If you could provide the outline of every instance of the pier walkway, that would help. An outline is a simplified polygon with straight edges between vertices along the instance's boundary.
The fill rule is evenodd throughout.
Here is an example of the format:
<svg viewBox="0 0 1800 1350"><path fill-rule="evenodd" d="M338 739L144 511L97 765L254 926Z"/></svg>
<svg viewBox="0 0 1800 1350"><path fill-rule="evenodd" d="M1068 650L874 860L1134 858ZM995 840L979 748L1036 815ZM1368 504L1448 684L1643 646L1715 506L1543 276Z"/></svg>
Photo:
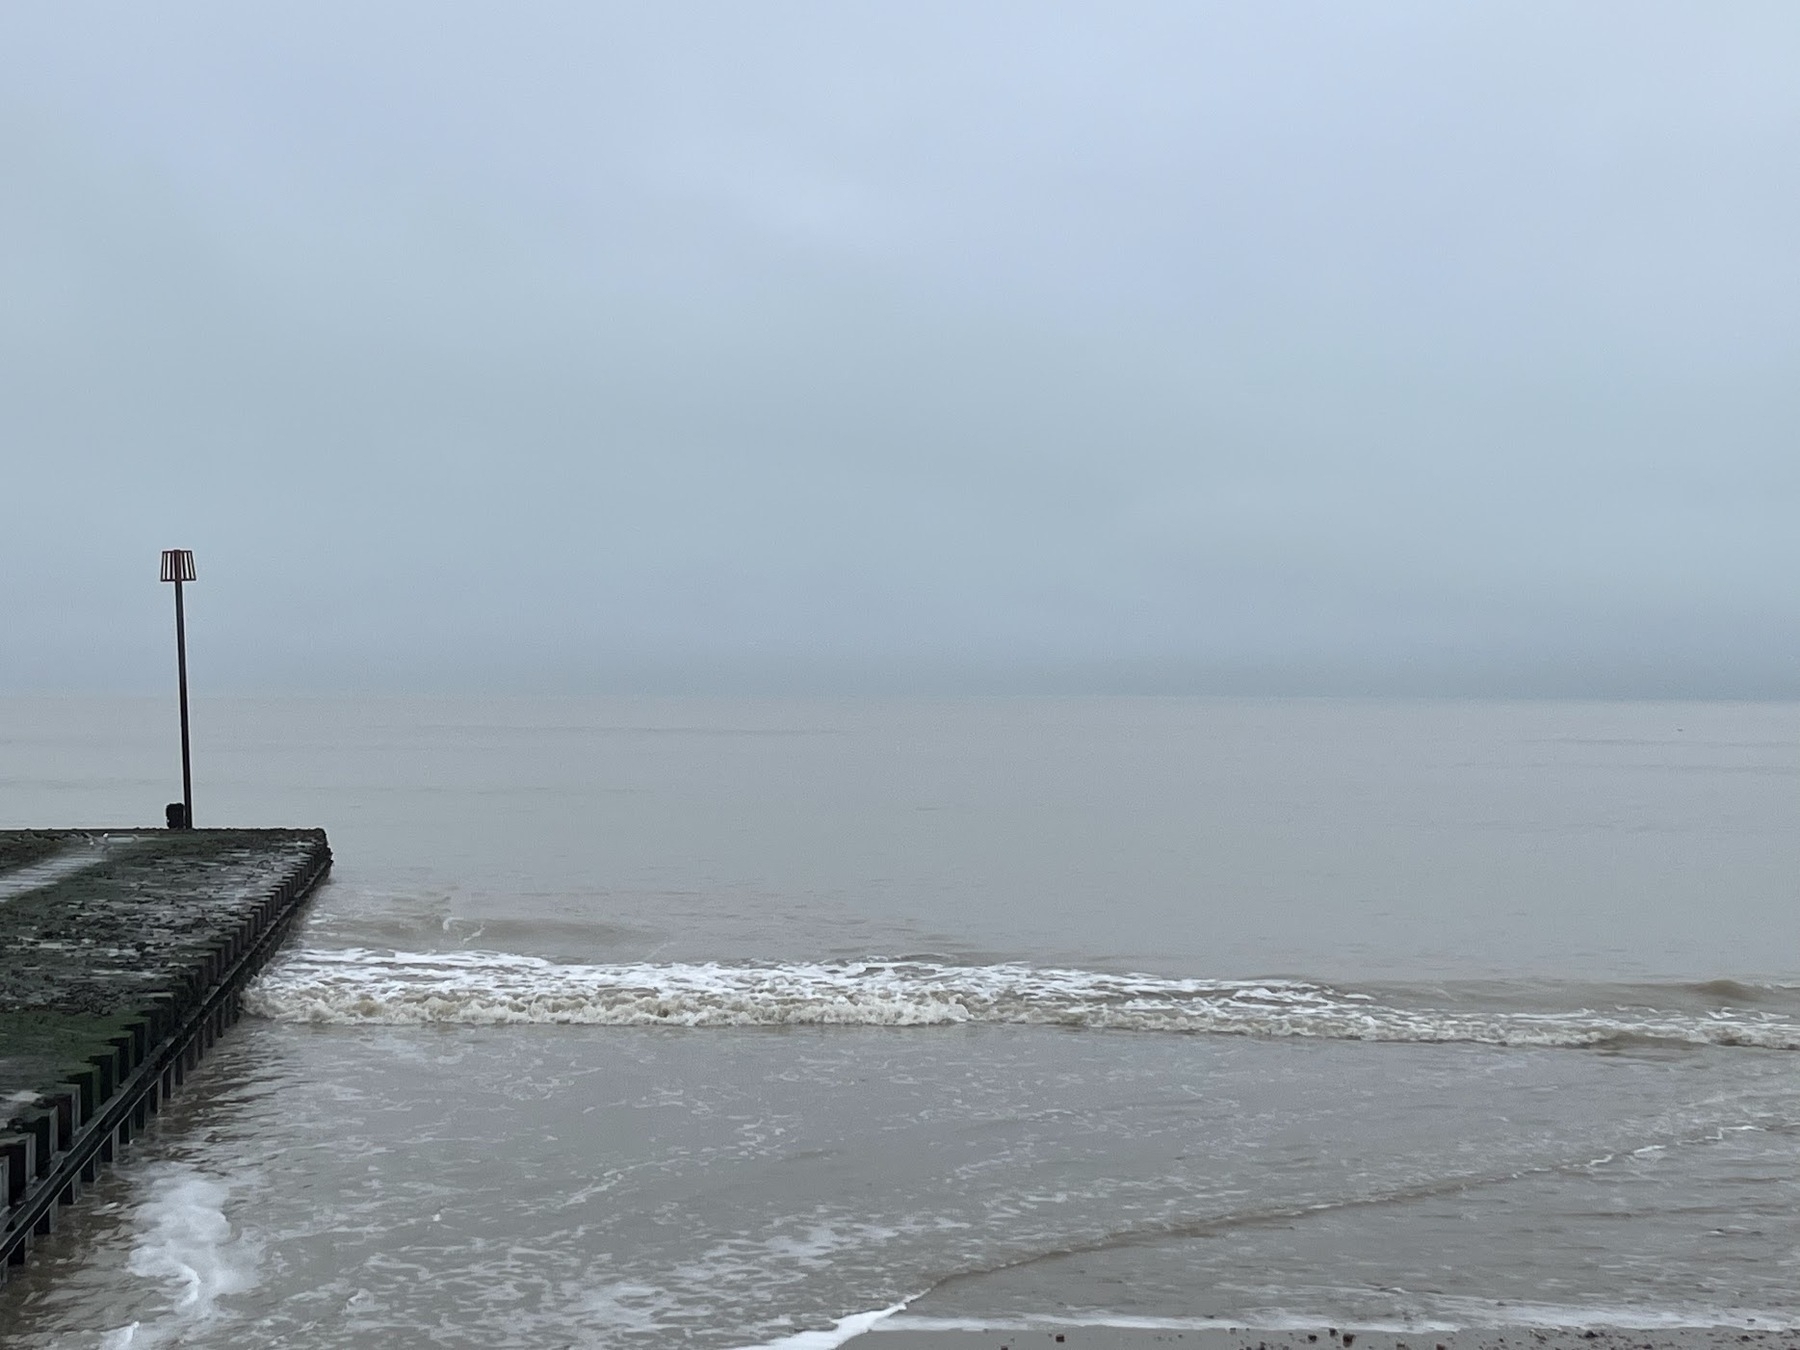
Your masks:
<svg viewBox="0 0 1800 1350"><path fill-rule="evenodd" d="M67 831L0 831L0 1277L26 1258L33 1237L52 1232L58 1215L134 1135L237 1016L240 990L274 950L332 861L325 835L319 830Z"/></svg>

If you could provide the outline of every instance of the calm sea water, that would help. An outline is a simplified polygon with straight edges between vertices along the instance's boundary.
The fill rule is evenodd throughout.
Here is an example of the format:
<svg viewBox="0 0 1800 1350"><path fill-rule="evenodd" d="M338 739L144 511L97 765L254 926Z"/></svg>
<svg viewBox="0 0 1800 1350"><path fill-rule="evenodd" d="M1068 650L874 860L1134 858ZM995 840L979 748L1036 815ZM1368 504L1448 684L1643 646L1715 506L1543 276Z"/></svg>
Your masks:
<svg viewBox="0 0 1800 1350"><path fill-rule="evenodd" d="M895 1306L924 1326L1032 1319L1400 1325L1800 1323L1800 707L1768 705L1082 699L921 701L335 700L200 703L195 718L198 822L326 826L338 863L299 937L255 989L248 1017L22 1278L0 1291L0 1342L20 1346L731 1346L834 1343L839 1320ZM161 702L0 699L0 821L7 825L154 824L179 775Z"/></svg>

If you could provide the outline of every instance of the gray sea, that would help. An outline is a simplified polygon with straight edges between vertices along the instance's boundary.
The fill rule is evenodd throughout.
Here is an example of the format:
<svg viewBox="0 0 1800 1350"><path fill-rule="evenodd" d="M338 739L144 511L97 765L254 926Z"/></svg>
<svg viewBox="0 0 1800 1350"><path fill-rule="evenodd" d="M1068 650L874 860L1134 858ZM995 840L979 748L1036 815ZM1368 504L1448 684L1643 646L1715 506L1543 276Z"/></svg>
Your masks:
<svg viewBox="0 0 1800 1350"><path fill-rule="evenodd" d="M195 709L198 824L326 826L338 861L302 930L252 990L248 1016L23 1275L0 1290L0 1342L10 1347L832 1347L875 1319L906 1325L1800 1326L1800 707L1767 704L1095 699L953 700L201 700ZM9 826L150 825L177 790L173 711L162 700L0 699L0 821Z"/></svg>

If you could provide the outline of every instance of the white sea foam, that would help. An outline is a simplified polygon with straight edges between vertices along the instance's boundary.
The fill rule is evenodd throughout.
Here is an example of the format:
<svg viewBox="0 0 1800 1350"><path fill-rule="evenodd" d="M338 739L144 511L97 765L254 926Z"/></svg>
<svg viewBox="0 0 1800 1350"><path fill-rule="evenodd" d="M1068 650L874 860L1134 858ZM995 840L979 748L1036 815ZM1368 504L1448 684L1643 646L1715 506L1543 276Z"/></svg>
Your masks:
<svg viewBox="0 0 1800 1350"><path fill-rule="evenodd" d="M246 992L245 1007L276 1020L321 1023L573 1024L706 1027L847 1026L925 1027L971 1023L1065 1026L1109 1030L1566 1047L1608 1046L1634 1040L1800 1050L1800 1022L1770 1010L1731 1008L1689 1012L1629 1008L1542 1012L1406 1008L1308 981L1175 979L1006 964L965 967L917 960L762 964L687 963L569 964L498 952L425 953L308 949L283 957Z"/></svg>
<svg viewBox="0 0 1800 1350"><path fill-rule="evenodd" d="M110 1333L106 1341L109 1348L153 1346L186 1338L197 1326L220 1317L219 1298L251 1288L257 1281L257 1250L235 1233L223 1209L228 1192L227 1184L188 1165L168 1163L155 1166L147 1175L148 1196L132 1215L139 1234L128 1261L130 1273L155 1282L164 1292L162 1313L152 1319L134 1322Z"/></svg>
<svg viewBox="0 0 1800 1350"><path fill-rule="evenodd" d="M761 1345L741 1347L738 1350L833 1350L847 1341L872 1329L903 1310L907 1303L902 1302L883 1309L849 1315L837 1320L831 1328L803 1331Z"/></svg>

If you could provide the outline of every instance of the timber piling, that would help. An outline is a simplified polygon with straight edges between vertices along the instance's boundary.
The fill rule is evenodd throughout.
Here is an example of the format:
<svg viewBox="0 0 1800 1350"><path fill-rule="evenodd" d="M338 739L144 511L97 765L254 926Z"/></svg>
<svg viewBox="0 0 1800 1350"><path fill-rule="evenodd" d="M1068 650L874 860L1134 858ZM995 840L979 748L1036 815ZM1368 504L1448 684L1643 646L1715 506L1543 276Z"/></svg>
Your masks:
<svg viewBox="0 0 1800 1350"><path fill-rule="evenodd" d="M27 1258L33 1239L53 1232L59 1216L138 1133L239 1015L241 990L273 953L330 867L331 855L323 830L0 831L0 1278Z"/></svg>

